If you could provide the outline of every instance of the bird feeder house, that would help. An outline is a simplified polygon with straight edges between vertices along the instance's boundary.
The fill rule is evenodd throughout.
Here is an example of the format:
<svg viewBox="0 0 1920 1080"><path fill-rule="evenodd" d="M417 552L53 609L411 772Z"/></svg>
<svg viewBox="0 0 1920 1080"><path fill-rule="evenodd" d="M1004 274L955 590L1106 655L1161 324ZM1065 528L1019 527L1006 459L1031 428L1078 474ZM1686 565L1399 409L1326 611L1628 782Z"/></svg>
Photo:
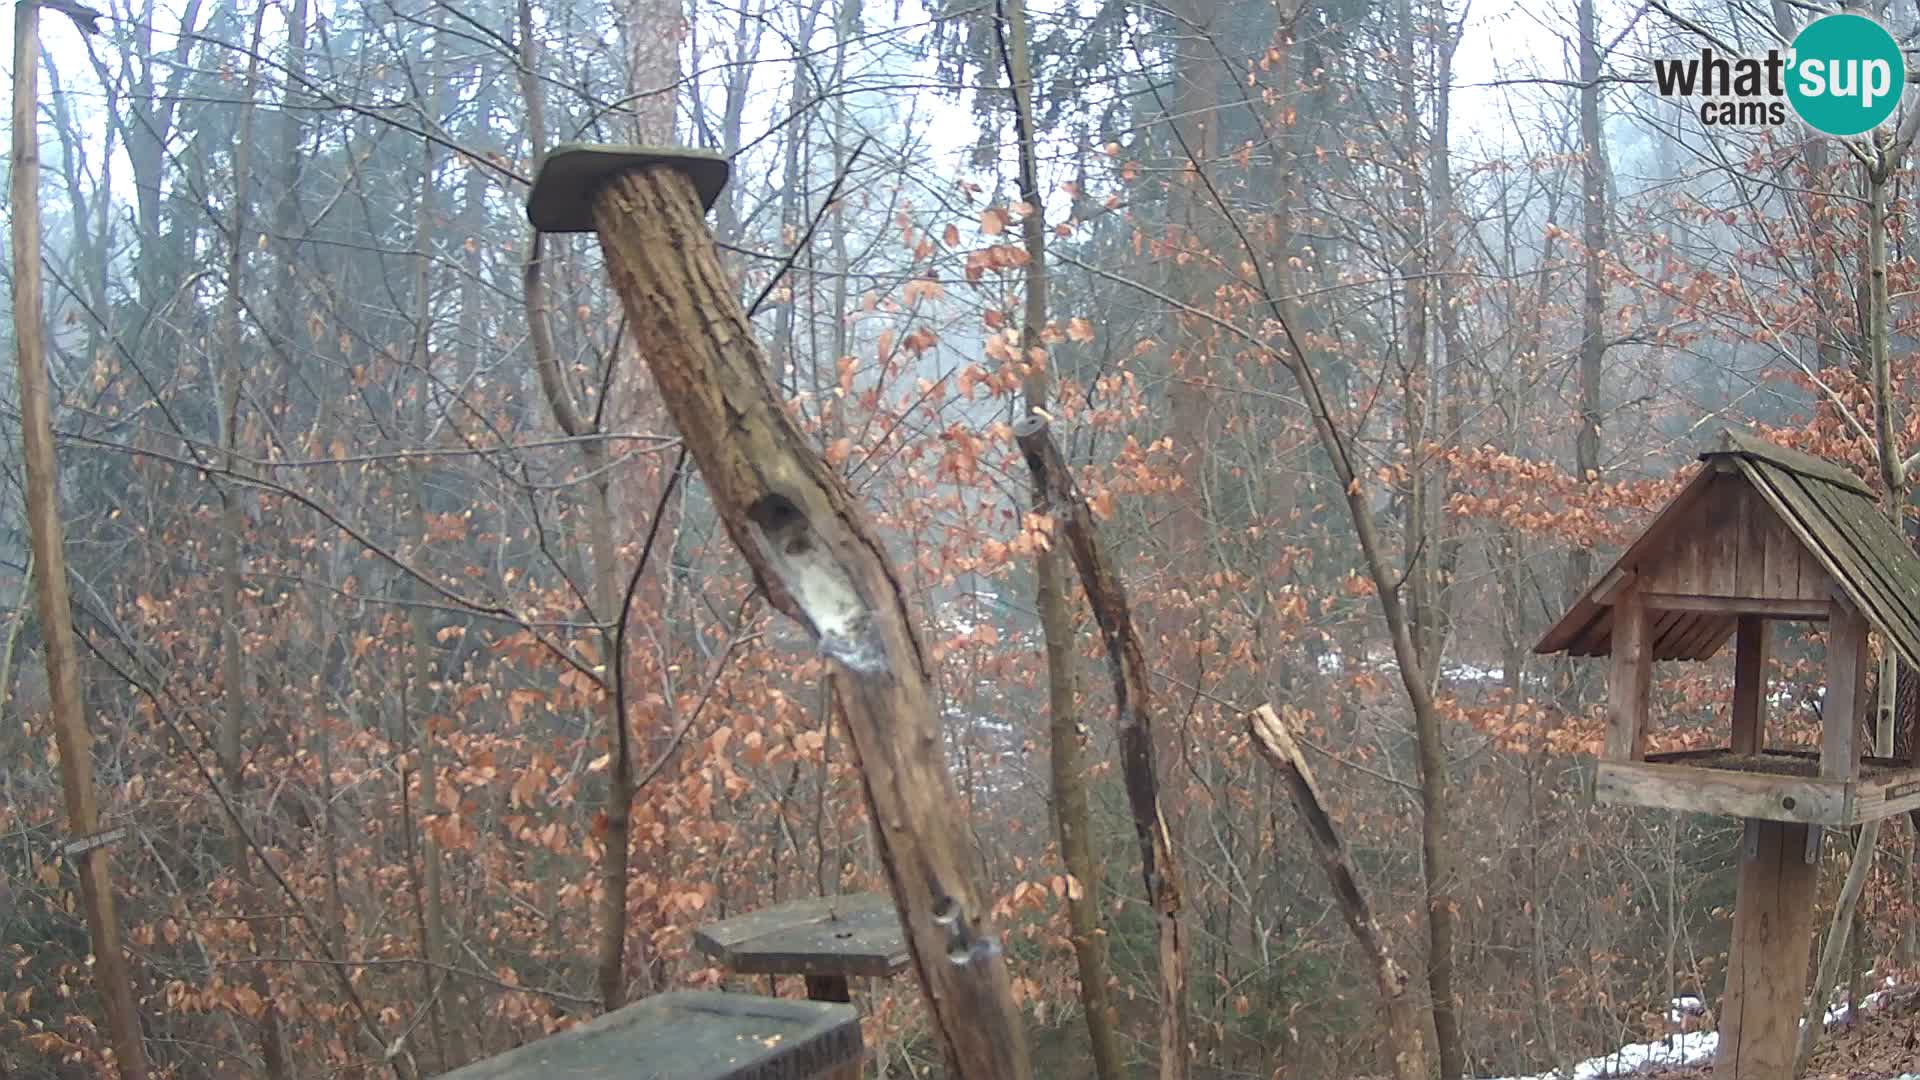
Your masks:
<svg viewBox="0 0 1920 1080"><path fill-rule="evenodd" d="M1850 826L1920 808L1920 769L1915 762L1863 755L1870 629L1909 664L1920 665L1920 560L1859 477L1831 462L1729 430L1700 458L1706 464L1536 646L1536 653L1610 657L1609 718L1594 788L1597 802L1737 817L1746 822L1726 992L1722 1005L1715 1075L1750 1080L1788 1080L1795 1050L1812 928L1817 856L1823 826ZM1651 669L1654 660L1707 660L1734 643L1734 685L1726 743L1712 749L1649 754ZM1827 643L1818 751L1768 746L1766 669L1769 621L1825 624Z"/></svg>

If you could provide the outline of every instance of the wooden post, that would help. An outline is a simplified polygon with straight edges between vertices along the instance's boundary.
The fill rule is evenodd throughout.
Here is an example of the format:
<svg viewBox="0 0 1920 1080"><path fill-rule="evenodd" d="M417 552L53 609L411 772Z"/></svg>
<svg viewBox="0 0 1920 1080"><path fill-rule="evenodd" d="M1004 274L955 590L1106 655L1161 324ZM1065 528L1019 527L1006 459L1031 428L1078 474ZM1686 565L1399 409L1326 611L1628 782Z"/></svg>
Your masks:
<svg viewBox="0 0 1920 1080"><path fill-rule="evenodd" d="M1637 761L1645 758L1649 712L1652 653L1646 608L1639 590L1629 585L1615 600L1614 611L1609 689L1610 720L1605 747L1606 760Z"/></svg>
<svg viewBox="0 0 1920 1080"><path fill-rule="evenodd" d="M1747 819L1744 824L1755 844L1742 846L1733 934L1726 985L1719 1018L1719 1040L1715 1061L1715 1080L1791 1080L1806 979L1818 869L1804 858L1809 827L1803 824Z"/></svg>
<svg viewBox="0 0 1920 1080"><path fill-rule="evenodd" d="M25 472L25 498L34 572L32 579L41 630L70 837L78 841L100 832L89 733L69 595L63 529L58 510L50 380L44 356L37 112L38 2L24 0L16 4L10 193L12 207L13 303ZM84 849L74 860L94 959L93 979L102 999L117 1071L124 1080L145 1080L148 1067L109 874L110 849L103 845ZM81 15L72 15L85 31Z"/></svg>
<svg viewBox="0 0 1920 1080"><path fill-rule="evenodd" d="M594 228L643 357L727 530L774 606L806 628L833 669L832 679L862 770L878 848L948 1074L984 1080L1031 1077L1020 1014L1013 1001L1004 946L991 918L990 898L979 882L980 855L971 833L952 808L959 805L946 764L927 653L915 632L900 583L860 502L805 436L776 394L753 330L723 267L703 213L725 179L725 162L710 155L617 148L577 148L548 155L529 199L529 216L540 228Z"/></svg>
<svg viewBox="0 0 1920 1080"><path fill-rule="evenodd" d="M803 977L809 1000L843 1003L851 1002L849 979L843 975L807 975Z"/></svg>
<svg viewBox="0 0 1920 1080"><path fill-rule="evenodd" d="M1828 626L1826 695L1822 707L1821 775L1823 779L1856 780L1859 770L1859 734L1869 658L1867 644L1867 622L1851 603L1836 597Z"/></svg>
<svg viewBox="0 0 1920 1080"><path fill-rule="evenodd" d="M1766 671L1768 658L1769 638L1767 621L1760 616L1740 615L1737 622L1735 657L1735 680L1731 712L1732 727L1731 748L1735 753L1749 754L1761 752L1766 746Z"/></svg>

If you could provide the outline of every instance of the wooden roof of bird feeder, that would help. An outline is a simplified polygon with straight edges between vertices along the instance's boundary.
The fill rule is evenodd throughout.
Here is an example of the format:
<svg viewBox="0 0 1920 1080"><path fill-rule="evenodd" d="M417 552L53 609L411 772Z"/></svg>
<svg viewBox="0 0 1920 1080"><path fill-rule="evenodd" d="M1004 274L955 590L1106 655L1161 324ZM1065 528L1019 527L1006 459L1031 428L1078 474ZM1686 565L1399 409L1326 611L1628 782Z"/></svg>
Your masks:
<svg viewBox="0 0 1920 1080"><path fill-rule="evenodd" d="M1920 807L1920 771L1908 763L1859 755L1869 628L1910 663L1920 666L1920 561L1859 478L1831 462L1729 430L1701 458L1706 464L1614 564L1540 640L1536 652L1612 657L1609 727L1594 792L1602 802L1820 825L1851 825ZM1705 660L1731 639L1735 640L1735 688L1728 744L1717 749L1647 754L1651 661ZM1827 682L1819 753L1766 747L1765 621L1823 621L1828 631Z"/></svg>
<svg viewBox="0 0 1920 1080"><path fill-rule="evenodd" d="M910 959L897 911L888 896L868 893L792 901L704 926L695 932L695 946L738 975L805 975L810 998L848 1001L847 977L889 977L905 969Z"/></svg>
<svg viewBox="0 0 1920 1080"><path fill-rule="evenodd" d="M557 1076L584 1080L807 1080L856 1076L863 1048L857 1011L848 1005L713 992L677 992L653 996L562 1032L446 1074L446 1080L551 1080Z"/></svg>

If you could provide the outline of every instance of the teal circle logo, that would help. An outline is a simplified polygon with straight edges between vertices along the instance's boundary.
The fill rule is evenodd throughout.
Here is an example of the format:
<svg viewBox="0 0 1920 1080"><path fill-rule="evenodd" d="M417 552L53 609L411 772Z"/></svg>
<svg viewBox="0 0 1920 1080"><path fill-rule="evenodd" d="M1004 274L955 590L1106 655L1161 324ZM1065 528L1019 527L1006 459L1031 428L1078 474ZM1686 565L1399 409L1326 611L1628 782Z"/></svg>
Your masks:
<svg viewBox="0 0 1920 1080"><path fill-rule="evenodd" d="M1812 128L1833 136L1861 135L1886 121L1898 106L1906 81L1906 67L1902 51L1893 36L1875 20L1858 14L1846 13L1823 16L1805 26L1795 38L1789 64L1787 95L1795 112Z"/></svg>

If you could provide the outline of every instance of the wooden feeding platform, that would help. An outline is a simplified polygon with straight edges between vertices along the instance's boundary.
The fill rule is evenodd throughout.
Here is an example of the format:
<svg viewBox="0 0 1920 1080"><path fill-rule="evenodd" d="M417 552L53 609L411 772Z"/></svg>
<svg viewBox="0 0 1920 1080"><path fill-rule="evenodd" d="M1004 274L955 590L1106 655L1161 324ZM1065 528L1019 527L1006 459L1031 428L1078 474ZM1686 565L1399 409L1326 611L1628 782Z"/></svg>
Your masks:
<svg viewBox="0 0 1920 1080"><path fill-rule="evenodd" d="M557 1034L445 1074L446 1080L744 1080L850 1080L857 1077L863 1044L857 1012L849 1005L711 992L677 992L653 996Z"/></svg>
<svg viewBox="0 0 1920 1080"><path fill-rule="evenodd" d="M693 944L737 975L802 975L805 979L810 999L843 1002L850 1000L849 977L891 977L908 967L910 957L896 910L890 898L879 894L863 893L788 902L698 928Z"/></svg>
<svg viewBox="0 0 1920 1080"><path fill-rule="evenodd" d="M1613 565L1535 645L1538 653L1610 657L1608 729L1593 788L1599 802L1737 817L1746 823L1715 1071L1724 1080L1788 1080L1793 1066L1816 896L1818 848L1825 826L1847 827L1920 808L1920 760L1862 756L1871 633L1908 664L1920 666L1920 559L1859 477L1831 462L1729 430L1701 457L1705 464ZM1649 754L1652 662L1709 659L1731 640L1734 645L1734 680L1727 745L1712 749ZM1826 682L1817 752L1767 746L1767 625L1775 620L1826 624ZM1920 754L1920 737L1906 740Z"/></svg>
<svg viewBox="0 0 1920 1080"><path fill-rule="evenodd" d="M1597 766L1594 789L1596 800L1605 804L1646 806L1695 813L1826 826L1851 826L1920 808L1920 768L1889 758L1862 756L1857 779L1822 778L1818 752L1776 749L1745 752L1724 748L1649 754L1641 761L1603 761Z"/></svg>

